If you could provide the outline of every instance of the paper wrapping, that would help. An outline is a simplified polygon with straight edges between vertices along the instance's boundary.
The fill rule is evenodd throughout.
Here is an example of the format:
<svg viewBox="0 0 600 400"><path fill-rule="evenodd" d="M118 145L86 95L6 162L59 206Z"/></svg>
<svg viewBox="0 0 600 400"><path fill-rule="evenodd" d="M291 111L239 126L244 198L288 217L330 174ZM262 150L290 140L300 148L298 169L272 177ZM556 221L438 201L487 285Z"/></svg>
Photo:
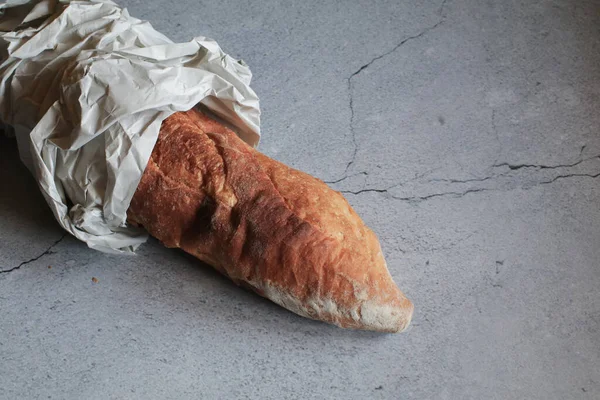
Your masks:
<svg viewBox="0 0 600 400"><path fill-rule="evenodd" d="M35 176L42 192L60 225L92 248L107 252L132 252L147 239L147 233L126 223L126 212L149 159L163 120L173 113L202 105L231 124L243 140L255 147L259 142L259 99L250 87L251 73L246 65L224 53L215 41L199 36L186 43L174 43L146 22L131 17L126 10L109 1L12 0L0 3L0 119L6 130L16 136L21 158Z"/></svg>

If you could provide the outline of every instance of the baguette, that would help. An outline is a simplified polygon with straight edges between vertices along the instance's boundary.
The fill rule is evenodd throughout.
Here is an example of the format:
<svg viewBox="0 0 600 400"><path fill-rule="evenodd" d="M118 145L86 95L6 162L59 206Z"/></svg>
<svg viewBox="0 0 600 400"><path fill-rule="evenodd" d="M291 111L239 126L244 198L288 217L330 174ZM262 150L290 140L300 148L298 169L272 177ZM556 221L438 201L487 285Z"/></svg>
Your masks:
<svg viewBox="0 0 600 400"><path fill-rule="evenodd" d="M225 126L195 109L187 112L178 112L163 121L156 145L128 210L128 220L145 228L168 247L180 248L212 266L237 284L248 288L299 315L331 323L341 327L390 332L402 331L409 325L414 306L395 285L389 273L376 235L367 228L342 195L314 177L286 166L256 151Z"/></svg>

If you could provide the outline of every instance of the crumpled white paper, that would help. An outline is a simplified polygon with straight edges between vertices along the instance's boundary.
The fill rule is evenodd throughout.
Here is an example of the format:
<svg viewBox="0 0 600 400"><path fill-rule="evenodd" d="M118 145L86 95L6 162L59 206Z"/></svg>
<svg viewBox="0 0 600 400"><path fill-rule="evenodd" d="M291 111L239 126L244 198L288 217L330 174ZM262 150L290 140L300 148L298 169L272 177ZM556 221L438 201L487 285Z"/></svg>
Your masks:
<svg viewBox="0 0 600 400"><path fill-rule="evenodd" d="M126 10L109 1L12 0L0 3L0 122L13 130L18 141L21 158L34 174L45 197L59 223L69 232L95 249L107 252L132 252L148 238L146 232L126 224L126 212L156 142L161 122L175 111L185 111L200 103L231 124L242 139L254 146L258 144L260 111L257 96L250 87L251 72L245 64L225 54L215 42L202 36L185 43L175 43L153 29L149 23L131 17Z"/></svg>

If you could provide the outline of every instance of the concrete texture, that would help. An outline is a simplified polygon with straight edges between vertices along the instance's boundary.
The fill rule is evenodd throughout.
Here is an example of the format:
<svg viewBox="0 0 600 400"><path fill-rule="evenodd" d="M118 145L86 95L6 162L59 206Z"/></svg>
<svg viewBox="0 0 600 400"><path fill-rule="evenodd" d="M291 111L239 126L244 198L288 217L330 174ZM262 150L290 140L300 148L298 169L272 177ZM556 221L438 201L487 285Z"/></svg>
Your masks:
<svg viewBox="0 0 600 400"><path fill-rule="evenodd" d="M449 0L442 2L381 1L377 2L208 2L180 1L166 6L163 1L122 1L134 15L147 20L177 41L201 34L215 38L226 51L250 63L263 110L262 152L323 179L342 192L380 238L393 277L417 307L411 329L400 336L347 331L296 316L232 284L192 258L150 240L135 257L115 257L95 252L60 231L26 170L18 164L14 143L2 140L0 170L0 277L0 399L195 399L199 398L324 399L600 399L600 48L600 1L533 1Z"/></svg>

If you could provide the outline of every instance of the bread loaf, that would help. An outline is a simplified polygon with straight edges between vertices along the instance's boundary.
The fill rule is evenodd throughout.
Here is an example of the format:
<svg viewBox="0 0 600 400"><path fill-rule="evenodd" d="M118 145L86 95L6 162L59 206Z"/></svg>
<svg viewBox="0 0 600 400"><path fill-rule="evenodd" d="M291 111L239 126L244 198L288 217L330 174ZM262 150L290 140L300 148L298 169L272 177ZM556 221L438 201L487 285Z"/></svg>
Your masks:
<svg viewBox="0 0 600 400"><path fill-rule="evenodd" d="M410 322L413 306L394 283L389 273L376 236L362 221L341 194L332 190L322 181L273 160L250 147L225 126L196 110L174 114L163 122L155 148L128 210L128 217L131 222L141 225L168 247L180 248L212 266L235 282L302 316L332 323L342 327L392 332L403 331Z"/></svg>

